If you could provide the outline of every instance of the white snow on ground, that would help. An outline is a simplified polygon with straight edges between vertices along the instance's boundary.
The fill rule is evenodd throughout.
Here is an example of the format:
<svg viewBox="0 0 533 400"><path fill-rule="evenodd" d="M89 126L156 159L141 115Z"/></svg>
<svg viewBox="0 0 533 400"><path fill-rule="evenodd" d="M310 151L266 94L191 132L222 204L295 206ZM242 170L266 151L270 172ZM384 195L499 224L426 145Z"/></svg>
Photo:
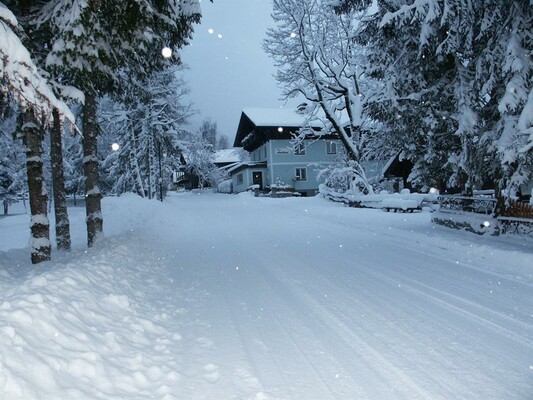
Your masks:
<svg viewBox="0 0 533 400"><path fill-rule="evenodd" d="M430 224L430 213L398 214L375 210L350 208L318 198L257 199L247 194L235 196L206 193L171 195L164 204L129 196L103 199L106 240L93 249L84 249L84 208L70 208L75 250L66 255L55 253L53 262L31 266L27 245L29 215L23 214L0 218L0 399L241 399L245 400L422 399L532 399L533 387L533 245L521 239L479 236Z"/></svg>

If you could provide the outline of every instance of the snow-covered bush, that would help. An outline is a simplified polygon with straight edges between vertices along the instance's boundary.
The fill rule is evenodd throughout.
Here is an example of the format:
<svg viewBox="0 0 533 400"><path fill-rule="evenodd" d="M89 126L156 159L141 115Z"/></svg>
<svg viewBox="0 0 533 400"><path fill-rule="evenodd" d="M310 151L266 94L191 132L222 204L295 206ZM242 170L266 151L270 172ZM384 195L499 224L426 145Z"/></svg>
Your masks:
<svg viewBox="0 0 533 400"><path fill-rule="evenodd" d="M371 185L367 181L363 181L364 174L359 173L358 170L361 169L360 164L350 160L339 160L337 163L331 164L318 171L317 180L325 186L330 191L332 190L339 193L344 193L348 192L368 194L371 189Z"/></svg>
<svg viewBox="0 0 533 400"><path fill-rule="evenodd" d="M226 179L218 184L218 189L217 187L218 192L222 193L226 193L228 194L232 192L232 180L230 179Z"/></svg>
<svg viewBox="0 0 533 400"><path fill-rule="evenodd" d="M280 177L277 177L274 184L270 185L271 189L282 190L292 189L292 186L287 184L283 181L282 181Z"/></svg>

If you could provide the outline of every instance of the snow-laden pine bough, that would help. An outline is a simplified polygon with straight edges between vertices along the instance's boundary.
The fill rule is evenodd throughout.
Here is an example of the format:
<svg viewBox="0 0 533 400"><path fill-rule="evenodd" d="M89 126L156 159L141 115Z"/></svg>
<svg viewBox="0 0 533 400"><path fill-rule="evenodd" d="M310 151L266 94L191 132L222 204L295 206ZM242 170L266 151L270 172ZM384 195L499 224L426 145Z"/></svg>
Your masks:
<svg viewBox="0 0 533 400"><path fill-rule="evenodd" d="M48 198L45 182L43 175L42 144L44 137L42 128L43 123L52 126L60 131L63 122L67 120L75 131L77 131L74 116L66 104L57 98L50 87L49 83L43 76L20 39L22 34L16 16L0 1L0 35L2 39L0 43L0 79L4 83L1 87L2 94L14 98L21 110L22 122L22 131L20 135L26 145L26 164L31 213L32 217L30 226L31 230L30 248L32 262L37 263L51 259L51 244L49 238L49 222L47 214L47 204ZM58 225L68 229L68 219L60 218ZM70 238L66 241L61 241L63 248L70 249ZM60 236L65 239L65 234Z"/></svg>

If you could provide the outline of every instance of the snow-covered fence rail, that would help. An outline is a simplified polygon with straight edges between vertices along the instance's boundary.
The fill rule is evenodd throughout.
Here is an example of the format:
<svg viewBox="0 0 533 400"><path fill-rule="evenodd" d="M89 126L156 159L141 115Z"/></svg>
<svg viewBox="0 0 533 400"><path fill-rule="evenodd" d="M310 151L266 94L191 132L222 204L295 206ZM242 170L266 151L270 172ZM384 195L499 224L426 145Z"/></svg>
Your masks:
<svg viewBox="0 0 533 400"><path fill-rule="evenodd" d="M526 236L533 237L533 219L528 218L510 217L501 216L497 217L500 233L508 233L517 234L522 236Z"/></svg>
<svg viewBox="0 0 533 400"><path fill-rule="evenodd" d="M462 196L444 195L438 197L440 209L441 212L450 212L454 213L461 212L467 212L492 216L495 216L498 203L497 199L484 197L470 197Z"/></svg>
<svg viewBox="0 0 533 400"><path fill-rule="evenodd" d="M506 201L492 197L471 197L447 195L439 196L439 212L433 214L432 221L439 224L458 229L464 229L479 234L490 233L495 235L499 234L508 233L516 234L533 237L533 207L526 204L510 201Z"/></svg>
<svg viewBox="0 0 533 400"><path fill-rule="evenodd" d="M422 210L423 207L433 207L437 200L436 194L411 193L407 192L401 193L388 193L384 192L377 194L369 194L365 195L361 194L339 193L321 187L320 192L323 197L329 200L346 204L351 207L362 208L370 208L383 209L387 211L403 211Z"/></svg>
<svg viewBox="0 0 533 400"><path fill-rule="evenodd" d="M494 235L498 233L496 215L498 204L497 198L476 196L472 197L449 195L443 195L438 197L439 205L439 211L433 214L432 219L434 223L457 229L463 229L478 234L482 234L489 233Z"/></svg>

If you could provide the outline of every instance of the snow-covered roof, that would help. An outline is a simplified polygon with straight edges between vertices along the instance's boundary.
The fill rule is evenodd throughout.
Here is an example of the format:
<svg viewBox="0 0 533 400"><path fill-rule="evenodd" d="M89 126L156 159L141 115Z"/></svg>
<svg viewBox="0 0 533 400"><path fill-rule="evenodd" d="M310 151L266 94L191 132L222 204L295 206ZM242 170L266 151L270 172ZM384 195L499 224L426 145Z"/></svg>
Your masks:
<svg viewBox="0 0 533 400"><path fill-rule="evenodd" d="M242 112L234 143L235 147L242 147L248 151L252 151L266 141L273 139L289 139L302 128L311 128L315 135L322 130L324 126L322 122L318 120L308 121L308 116L300 114L295 109L271 108L245 108Z"/></svg>
<svg viewBox="0 0 533 400"><path fill-rule="evenodd" d="M243 161L235 164L226 170L231 176L231 173L237 170L248 167L266 167L266 163L264 162Z"/></svg>
<svg viewBox="0 0 533 400"><path fill-rule="evenodd" d="M242 149L240 148L232 148L226 149L217 150L214 155L214 163L217 164L228 163L232 163L241 161L241 157Z"/></svg>
<svg viewBox="0 0 533 400"><path fill-rule="evenodd" d="M324 125L318 121L314 121L309 124L307 120L307 116L297 113L295 109L275 108L246 108L242 110L254 124L256 126L272 126L301 127L305 125L315 127L321 127Z"/></svg>

